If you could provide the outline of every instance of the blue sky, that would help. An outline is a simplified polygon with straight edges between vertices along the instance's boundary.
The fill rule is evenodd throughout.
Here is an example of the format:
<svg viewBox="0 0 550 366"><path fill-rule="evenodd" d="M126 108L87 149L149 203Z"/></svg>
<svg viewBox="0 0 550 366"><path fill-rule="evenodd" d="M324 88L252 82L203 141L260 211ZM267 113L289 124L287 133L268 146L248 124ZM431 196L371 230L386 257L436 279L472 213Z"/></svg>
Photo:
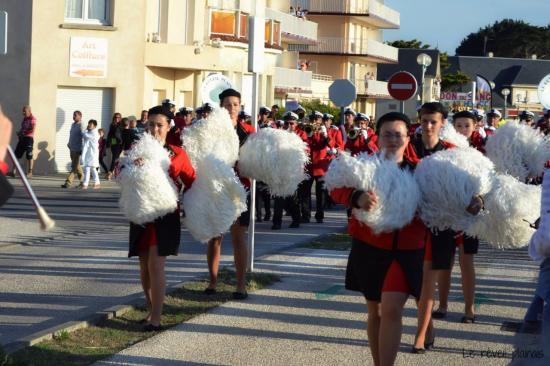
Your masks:
<svg viewBox="0 0 550 366"><path fill-rule="evenodd" d="M401 13L401 28L397 30L384 30L384 40L389 41L401 39L409 40L415 38L449 53L451 55L455 55L455 50L463 39L470 33L474 32L487 25L506 18L522 20L533 25L546 26L550 23L550 0L385 0L385 4Z"/></svg>

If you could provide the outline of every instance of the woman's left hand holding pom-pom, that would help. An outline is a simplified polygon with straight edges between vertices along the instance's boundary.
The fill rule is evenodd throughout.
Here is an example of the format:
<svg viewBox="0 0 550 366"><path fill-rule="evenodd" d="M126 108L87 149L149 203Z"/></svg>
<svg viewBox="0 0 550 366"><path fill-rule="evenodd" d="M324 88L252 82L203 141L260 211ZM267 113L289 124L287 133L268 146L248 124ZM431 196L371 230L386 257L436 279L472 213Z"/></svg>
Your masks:
<svg viewBox="0 0 550 366"><path fill-rule="evenodd" d="M378 203L378 198L377 196L374 192L370 191L364 193L359 197L358 202L358 206L368 212L372 210L376 207Z"/></svg>
<svg viewBox="0 0 550 366"><path fill-rule="evenodd" d="M467 212L473 215L477 215L483 209L484 205L484 204L483 200L481 196L477 195L478 196L474 196L470 202L469 206L466 209Z"/></svg>

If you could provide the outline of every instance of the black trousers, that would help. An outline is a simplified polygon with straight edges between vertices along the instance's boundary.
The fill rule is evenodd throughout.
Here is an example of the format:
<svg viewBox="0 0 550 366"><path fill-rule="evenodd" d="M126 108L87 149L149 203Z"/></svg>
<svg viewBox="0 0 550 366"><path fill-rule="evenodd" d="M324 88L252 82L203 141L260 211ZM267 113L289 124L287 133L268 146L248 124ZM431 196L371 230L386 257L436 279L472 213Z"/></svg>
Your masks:
<svg viewBox="0 0 550 366"><path fill-rule="evenodd" d="M255 203L256 219L259 220L263 217L261 216L262 210L261 212L262 204L265 209L265 217L268 221L271 216L271 197L270 193L269 188L265 183L261 182L256 182L256 198Z"/></svg>
<svg viewBox="0 0 550 366"><path fill-rule="evenodd" d="M283 211L284 209L288 210L291 215L293 223L300 223L300 216L299 201L297 191L292 196L286 197L274 197L274 206L273 225L281 225L282 223Z"/></svg>
<svg viewBox="0 0 550 366"><path fill-rule="evenodd" d="M113 172L115 168L115 166L122 152L122 145L113 145L111 146L112 160L110 166L110 172Z"/></svg>
<svg viewBox="0 0 550 366"><path fill-rule="evenodd" d="M315 218L320 220L324 219L324 202L325 198L324 191L324 186L323 177L319 176L317 177L312 177L306 180L302 181L298 189L299 190L300 206L301 215L302 219L308 220L311 219L311 211L312 207L311 198L311 192L314 181L315 183L316 207L316 211Z"/></svg>
<svg viewBox="0 0 550 366"><path fill-rule="evenodd" d="M104 173L108 173L109 171L109 170L106 165L104 161L105 155L100 155L99 158L99 163L101 167L106 172Z"/></svg>

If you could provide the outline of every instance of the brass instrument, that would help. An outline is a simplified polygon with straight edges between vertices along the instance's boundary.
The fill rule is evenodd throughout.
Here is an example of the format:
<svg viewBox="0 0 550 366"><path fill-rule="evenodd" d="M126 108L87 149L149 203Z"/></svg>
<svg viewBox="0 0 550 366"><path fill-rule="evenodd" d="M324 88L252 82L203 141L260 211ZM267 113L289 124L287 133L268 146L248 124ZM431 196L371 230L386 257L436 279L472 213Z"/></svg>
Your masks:
<svg viewBox="0 0 550 366"><path fill-rule="evenodd" d="M357 128L351 128L347 133L347 138L353 140L355 140L359 135L361 130Z"/></svg>
<svg viewBox="0 0 550 366"><path fill-rule="evenodd" d="M312 137L314 133L318 131L319 127L313 124L309 123L304 123L303 126L303 130L307 135L308 137Z"/></svg>

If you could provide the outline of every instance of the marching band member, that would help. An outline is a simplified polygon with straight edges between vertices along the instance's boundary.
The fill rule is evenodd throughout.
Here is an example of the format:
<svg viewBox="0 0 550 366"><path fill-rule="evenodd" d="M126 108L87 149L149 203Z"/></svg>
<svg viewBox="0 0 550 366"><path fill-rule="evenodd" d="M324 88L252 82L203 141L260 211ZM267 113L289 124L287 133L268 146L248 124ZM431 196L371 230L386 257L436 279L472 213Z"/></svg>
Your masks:
<svg viewBox="0 0 550 366"><path fill-rule="evenodd" d="M352 238L352 248L349 256L346 275L346 289L362 292L367 302L368 314L367 329L369 345L375 365L393 365L399 348L402 331L402 311L409 295L419 298L421 292L423 259L428 231L426 227L418 217L404 227L395 231L376 234L366 225L360 223L353 215L349 221L348 230ZM387 158L393 159L403 169L413 170L415 165L405 154L410 138L408 134L410 119L404 114L393 112L381 117L377 123L378 145ZM371 211L379 204L376 194L350 188L338 188L331 191L331 195L336 202L344 204L350 208L356 208Z"/></svg>
<svg viewBox="0 0 550 366"><path fill-rule="evenodd" d="M519 116L520 122L532 127L534 127L535 121L535 114L532 112L528 110L525 110L521 112Z"/></svg>
<svg viewBox="0 0 550 366"><path fill-rule="evenodd" d="M444 230L437 233L432 233L431 238L426 247L423 272L422 291L418 306L418 327L412 352L421 354L433 346L435 337L432 319L432 312L434 300L436 280L441 270L449 270L455 251L455 232L451 230ZM455 146L439 138L439 133L448 115L447 109L441 103L435 102L423 104L419 112L421 123L422 135L410 143L405 153L408 158L415 162L438 151L444 150ZM481 198L475 196L466 211L474 213L478 213L482 206ZM433 318L442 318L446 316L447 309L439 308L434 314Z"/></svg>
<svg viewBox="0 0 550 366"><path fill-rule="evenodd" d="M266 106L261 106L259 110L258 118L257 123L259 129L264 128L270 127L274 127L273 122L273 121L268 119L271 113L271 110Z"/></svg>
<svg viewBox="0 0 550 366"><path fill-rule="evenodd" d="M498 126L501 117L501 113L496 109L491 109L486 115L486 124L484 128L486 136L488 137L492 135L495 131Z"/></svg>
<svg viewBox="0 0 550 366"><path fill-rule="evenodd" d="M271 196L269 190L269 188L264 182L258 181L256 183L256 194L255 207L256 221L262 222L262 203L265 210L265 216L263 217L263 221L269 221L271 218ZM258 129L269 128L276 128L273 122L269 120L269 118L271 111L267 106L262 106L259 110L258 119L257 121Z"/></svg>
<svg viewBox="0 0 550 366"><path fill-rule="evenodd" d="M327 128L329 137L334 143L334 147L332 149L332 156L336 155L337 151L342 151L344 148L344 139L341 131L339 127L334 125L334 116L330 114L326 113L323 116L323 125Z"/></svg>
<svg viewBox="0 0 550 366"><path fill-rule="evenodd" d="M330 114L326 113L323 116L323 125L327 128L328 134L333 146L331 147L327 147L327 151L329 156L329 160L332 160L340 151L344 150L344 140L342 134L341 129L334 125L333 122L334 116ZM329 192L325 189L325 208L331 208L335 205L331 198Z"/></svg>
<svg viewBox="0 0 550 366"><path fill-rule="evenodd" d="M300 211L298 189L292 196L286 197L274 197L274 209L272 230L279 230L281 229L283 214L283 209L285 209L291 214L292 221L288 228L299 228L300 224ZM307 135L297 127L298 125L298 115L293 112L287 111L283 116L286 130L290 133L295 133L305 142L307 142Z"/></svg>
<svg viewBox="0 0 550 366"><path fill-rule="evenodd" d="M355 123L353 128L347 130L347 138L345 144L344 149L349 152L354 156L362 152L366 152L370 153L378 151L378 148L376 144L376 136L371 128L363 129L360 127L368 122L368 117L362 113L358 113L355 118ZM346 122L349 115L348 113L346 116Z"/></svg>
<svg viewBox="0 0 550 366"><path fill-rule="evenodd" d="M476 238L463 234L457 237L459 246L459 260L461 272L462 288L465 306L464 315L461 320L462 323L475 323L474 307L475 291L475 279L474 254L478 253L479 240ZM484 141L477 129L477 115L468 111L461 111L453 115L453 123L456 130L467 138L471 146L484 153ZM448 298L451 282L451 274L454 263L454 255L449 269L440 271L438 278L439 307L440 311L444 313L448 307Z"/></svg>
<svg viewBox="0 0 550 366"><path fill-rule="evenodd" d="M182 146L181 133L183 129L191 125L192 121L192 117L193 109L188 107L183 107L179 109L177 114L174 118L174 125L168 133L167 140L169 144L178 146Z"/></svg>
<svg viewBox="0 0 550 366"><path fill-rule="evenodd" d="M165 272L165 265L166 257L170 255L177 255L179 246L181 233L180 212L179 207L177 210L142 226L130 223L129 257L139 256L140 264L141 280L149 312L143 323L145 324L144 331L157 331L161 329L161 316L166 287ZM149 109L149 119L148 132L160 142L170 154L171 164L169 170L169 176L180 191L183 184L188 189L195 179L195 172L185 151L180 146L170 145L166 140L170 126L170 120L174 117L168 108L160 106ZM134 164L139 165L144 163L136 160Z"/></svg>
<svg viewBox="0 0 550 366"><path fill-rule="evenodd" d="M246 273L248 254L246 239L246 232L249 225L250 217L249 208L237 220L231 227L230 230L233 248L237 280L236 290L233 294L233 299L245 299L249 296L246 291ZM250 134L255 133L255 129L251 126L243 122L238 121L238 116L241 109L241 96L239 92L233 89L226 89L219 95L220 105L228 111L241 145L242 146ZM208 286L205 290L205 294L216 294L216 288L219 264L221 253L221 246L222 236L219 236L208 241L207 256L210 278L210 282ZM241 182L246 188L250 188L250 180L244 177L240 177ZM248 208L250 207L250 195L247 200Z"/></svg>
<svg viewBox="0 0 550 366"><path fill-rule="evenodd" d="M323 177L326 173L330 160L327 149L334 147L329 135L326 127L321 125L323 114L317 111L313 111L309 116L310 124L306 125L302 130L306 133L310 156L310 162L307 167L310 178L302 182L299 189L302 222L309 223L311 219L311 191L313 183L315 182L316 205L316 211L315 218L317 223L322 223L324 219L324 195Z"/></svg>
<svg viewBox="0 0 550 366"><path fill-rule="evenodd" d="M473 109L472 112L476 118L476 130L485 142L487 135L485 131L485 122L484 120L485 116L485 112L481 109Z"/></svg>

